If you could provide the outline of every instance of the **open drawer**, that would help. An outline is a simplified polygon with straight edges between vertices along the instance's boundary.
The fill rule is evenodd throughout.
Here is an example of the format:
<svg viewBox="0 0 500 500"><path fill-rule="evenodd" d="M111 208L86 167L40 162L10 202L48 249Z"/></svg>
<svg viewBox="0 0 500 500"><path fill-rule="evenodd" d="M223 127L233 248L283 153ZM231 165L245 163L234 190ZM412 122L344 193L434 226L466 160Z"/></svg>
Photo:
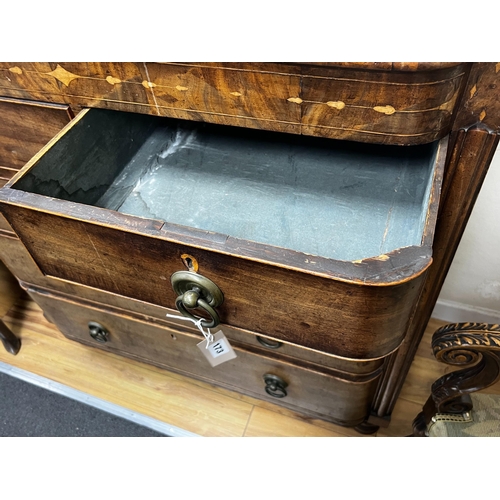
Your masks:
<svg viewBox="0 0 500 500"><path fill-rule="evenodd" d="M346 357L367 359L386 355L399 346L419 293L424 272L431 262L433 236L447 140L426 145L407 147L369 145L219 126L103 110L85 110L31 160L0 192L0 208L44 274L171 308L177 299L169 281L172 274L195 262L198 272L217 284L225 297L218 310L223 323L254 331L276 339Z"/></svg>

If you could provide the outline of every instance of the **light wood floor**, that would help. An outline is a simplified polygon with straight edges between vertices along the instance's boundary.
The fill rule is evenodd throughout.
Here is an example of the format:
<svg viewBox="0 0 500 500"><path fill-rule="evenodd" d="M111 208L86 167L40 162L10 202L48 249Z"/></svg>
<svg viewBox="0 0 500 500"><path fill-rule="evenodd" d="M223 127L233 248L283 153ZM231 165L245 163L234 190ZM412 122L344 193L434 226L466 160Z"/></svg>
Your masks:
<svg viewBox="0 0 500 500"><path fill-rule="evenodd" d="M82 345L66 339L52 324L46 321L39 307L19 290L15 281L0 263L0 316L23 343L18 356L9 355L0 345L0 361L60 383L137 412L199 435L236 437L249 436L361 436L352 430L319 420L314 420L270 403L245 396L148 365ZM389 427L379 430L376 436L401 437L410 434L412 421L427 398L431 383L451 368L434 361L430 349L430 336L444 322L431 319L392 416ZM500 383L488 391L500 394Z"/></svg>

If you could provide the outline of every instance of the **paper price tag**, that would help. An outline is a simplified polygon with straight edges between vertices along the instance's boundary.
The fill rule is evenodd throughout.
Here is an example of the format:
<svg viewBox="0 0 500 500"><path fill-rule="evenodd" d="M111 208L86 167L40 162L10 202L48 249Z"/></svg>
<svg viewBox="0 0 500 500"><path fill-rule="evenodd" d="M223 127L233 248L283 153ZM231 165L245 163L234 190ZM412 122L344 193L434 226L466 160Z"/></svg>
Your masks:
<svg viewBox="0 0 500 500"><path fill-rule="evenodd" d="M222 331L218 331L213 336L213 342L210 342L207 348L207 341L204 340L197 344L198 347L207 359L211 365L213 367L237 357L227 338L225 336Z"/></svg>

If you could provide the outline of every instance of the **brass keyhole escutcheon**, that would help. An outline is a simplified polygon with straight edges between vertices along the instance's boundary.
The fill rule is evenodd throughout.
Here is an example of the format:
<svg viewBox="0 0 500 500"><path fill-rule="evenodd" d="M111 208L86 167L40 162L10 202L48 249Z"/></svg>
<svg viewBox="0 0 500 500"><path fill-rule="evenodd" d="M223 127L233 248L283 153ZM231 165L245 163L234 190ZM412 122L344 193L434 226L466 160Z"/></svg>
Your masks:
<svg viewBox="0 0 500 500"><path fill-rule="evenodd" d="M88 322L89 333L92 338L98 342L103 343L107 342L109 334L105 327L98 323L93 321Z"/></svg>
<svg viewBox="0 0 500 500"><path fill-rule="evenodd" d="M181 259L184 264L188 270L196 273L198 271L199 265L196 259L192 256L188 254L181 254Z"/></svg>
<svg viewBox="0 0 500 500"><path fill-rule="evenodd" d="M195 321L201 320L201 326L208 328L212 328L216 326L220 323L220 318L215 308L222 304L224 298L222 293L217 285L207 278L197 273L190 271L177 271L171 277L171 283L174 290L177 295L176 302L177 309L185 316ZM191 311L198 308L206 312L210 317L210 319L195 316Z"/></svg>

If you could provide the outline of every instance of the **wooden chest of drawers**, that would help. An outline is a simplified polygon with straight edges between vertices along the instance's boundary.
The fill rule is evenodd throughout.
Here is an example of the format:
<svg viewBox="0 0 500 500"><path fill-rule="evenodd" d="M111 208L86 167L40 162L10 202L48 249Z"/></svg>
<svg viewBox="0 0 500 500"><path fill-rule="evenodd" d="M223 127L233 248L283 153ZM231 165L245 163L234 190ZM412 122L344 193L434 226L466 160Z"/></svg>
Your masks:
<svg viewBox="0 0 500 500"><path fill-rule="evenodd" d="M445 205L456 191L450 171L460 159L454 127L463 107L462 96L472 65L460 64L386 70L344 66L300 65L150 65L147 79L139 65L62 64L9 66L12 85L2 91L11 97L34 98L26 83L36 81L46 99L70 105L75 111L89 106L119 110L85 109L0 190L0 209L24 247L12 241L1 243L2 258L49 317L67 337L259 397L275 399L285 406L344 425L359 425L372 415L388 416L419 334L417 323L423 321L437 294L428 287L442 284L443 271L429 273L435 237L441 246L437 257L445 268L451 259L444 230L435 232L443 177ZM181 271L210 279L222 291L223 301L215 308L223 329L238 357L212 369L195 346L201 337L195 327L165 316L184 304L170 285L172 274ZM286 394L266 392L265 375L280 379ZM107 342L98 342L89 335L89 323L102 325ZM207 309L199 301L189 313L208 322ZM469 131L461 140L486 139L491 133ZM450 214L456 219L460 210L455 199ZM478 169L485 170L490 159L483 157ZM64 84L47 89L51 78ZM470 184L477 190L483 177Z"/></svg>

